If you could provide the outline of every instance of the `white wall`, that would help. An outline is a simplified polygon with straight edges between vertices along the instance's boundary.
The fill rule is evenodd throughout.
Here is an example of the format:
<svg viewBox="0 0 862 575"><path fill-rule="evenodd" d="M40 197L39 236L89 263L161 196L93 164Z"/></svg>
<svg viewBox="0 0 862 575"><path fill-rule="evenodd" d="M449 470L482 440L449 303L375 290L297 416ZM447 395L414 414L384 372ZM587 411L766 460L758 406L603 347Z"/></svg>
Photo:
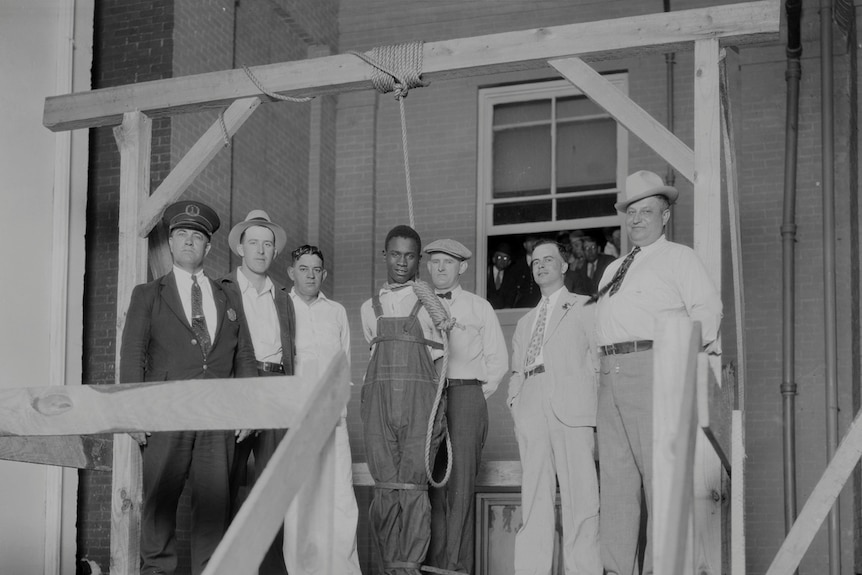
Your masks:
<svg viewBox="0 0 862 575"><path fill-rule="evenodd" d="M87 131L57 136L41 125L45 96L89 89L92 57L93 0L1 0L0 5L0 163L0 245L5 246L0 278L0 388L53 385L76 385L81 383L81 349L84 211L86 202ZM28 464L2 461L0 471L0 575L74 573L77 471Z"/></svg>

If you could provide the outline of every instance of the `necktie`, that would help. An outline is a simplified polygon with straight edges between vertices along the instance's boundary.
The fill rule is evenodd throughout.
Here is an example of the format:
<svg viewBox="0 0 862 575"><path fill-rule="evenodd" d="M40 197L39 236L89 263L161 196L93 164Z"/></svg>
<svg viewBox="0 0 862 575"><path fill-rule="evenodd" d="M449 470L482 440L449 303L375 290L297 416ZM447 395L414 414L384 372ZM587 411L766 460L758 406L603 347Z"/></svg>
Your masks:
<svg viewBox="0 0 862 575"><path fill-rule="evenodd" d="M525 362L525 368L529 368L537 356L542 346L549 299L543 298L531 339L529 345Z"/></svg>
<svg viewBox="0 0 862 575"><path fill-rule="evenodd" d="M500 289L502 282L502 280L503 270L497 269L495 267L495 287L498 291Z"/></svg>
<svg viewBox="0 0 862 575"><path fill-rule="evenodd" d="M594 262L590 262L587 266L587 274L590 279L592 279L595 271L595 264Z"/></svg>
<svg viewBox="0 0 862 575"><path fill-rule="evenodd" d="M196 275L192 275L192 317L191 326L199 342L202 351L205 359L210 349L211 345L210 338L203 310L202 292Z"/></svg>
<svg viewBox="0 0 862 575"><path fill-rule="evenodd" d="M452 293L453 292L450 291L443 293L438 293L436 294L439 298L452 300Z"/></svg>
<svg viewBox="0 0 862 575"><path fill-rule="evenodd" d="M607 293L611 296L615 294L619 289L622 282L635 256L640 251L640 247L636 246L626 257L620 267L615 274L611 281L601 288L596 295L591 298L589 302L594 302Z"/></svg>

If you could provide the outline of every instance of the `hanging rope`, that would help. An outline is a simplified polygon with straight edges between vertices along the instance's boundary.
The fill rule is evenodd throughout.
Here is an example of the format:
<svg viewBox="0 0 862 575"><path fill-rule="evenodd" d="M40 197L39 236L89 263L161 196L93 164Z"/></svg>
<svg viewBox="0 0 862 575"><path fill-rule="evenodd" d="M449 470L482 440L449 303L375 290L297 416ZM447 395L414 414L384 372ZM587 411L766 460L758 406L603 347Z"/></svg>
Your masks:
<svg viewBox="0 0 862 575"><path fill-rule="evenodd" d="M314 99L313 97L295 97L283 95L267 90L247 66L243 65L242 68L247 76L258 89L262 93L274 100L287 101L298 103L302 103L310 101Z"/></svg>
<svg viewBox="0 0 862 575"><path fill-rule="evenodd" d="M410 226L415 228L407 136L405 107L403 101L411 88L428 86L421 78L423 59L423 42L416 41L409 43L376 47L365 53L354 51L349 52L372 66L371 84L381 93L395 92L395 97L399 104L402 133L402 149L403 149L409 220Z"/></svg>
<svg viewBox="0 0 862 575"><path fill-rule="evenodd" d="M451 318L430 284L421 280L415 280L412 283L413 291L428 312L435 326L443 335L443 350L442 363L435 397L430 414L426 433L425 450L425 470L430 484L437 488L445 486L450 477L453 462L451 438L447 429L444 436L448 455L446 471L443 478L438 482L433 478L433 464L430 456L431 444L436 416L445 386L449 355L448 340L448 334L452 328L458 325L455 318Z"/></svg>

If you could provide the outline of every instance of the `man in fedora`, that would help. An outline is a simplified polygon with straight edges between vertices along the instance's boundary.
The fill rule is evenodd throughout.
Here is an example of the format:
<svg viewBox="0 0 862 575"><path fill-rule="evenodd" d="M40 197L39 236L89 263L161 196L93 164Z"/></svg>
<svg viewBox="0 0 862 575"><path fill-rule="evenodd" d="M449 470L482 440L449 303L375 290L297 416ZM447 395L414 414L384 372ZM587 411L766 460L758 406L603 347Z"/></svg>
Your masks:
<svg viewBox="0 0 862 575"><path fill-rule="evenodd" d="M235 297L247 321L253 343L257 376L293 375L295 348L294 342L295 312L288 290L271 279L269 272L272 263L285 246L287 237L284 229L271 221L264 210L251 210L245 219L231 229L228 240L230 249L242 259L238 268L220 280L222 288ZM260 431L242 430L236 432L236 451L231 471L231 498L233 515L237 512L244 498L244 492L254 484L249 479L249 456L254 453L254 478L259 477L287 430L282 429L269 429ZM261 575L283 575L287 573L282 555L283 527L262 561L259 571Z"/></svg>
<svg viewBox="0 0 862 575"><path fill-rule="evenodd" d="M718 339L722 308L720 297L705 268L691 248L668 241L663 234L670 215L670 207L678 197L677 189L665 185L656 173L638 170L627 178L623 199L614 206L625 215L625 226L632 249L626 256L611 263L603 274L597 295L596 335L600 359L600 381L597 424L600 460L601 508L600 526L603 564L607 574L630 575L637 572L637 563L642 489L646 496L647 520L646 545L641 573L652 573L652 470L653 340L656 321L666 317L688 317L701 323L703 341L707 351L719 353Z"/></svg>
<svg viewBox="0 0 862 575"><path fill-rule="evenodd" d="M252 342L238 303L215 282L204 276L203 262L211 247L211 237L221 225L218 216L208 205L194 201L180 201L168 207L163 218L169 230L168 242L173 262L173 270L159 279L134 287L122 336L119 381L124 383L256 376ZM233 431L180 431L131 434L141 444L143 461L143 496L141 516L141 571L143 575L174 574L177 567L176 536L176 512L181 493L187 481L191 484L191 572L196 575L202 572L230 522L229 468L234 446Z"/></svg>

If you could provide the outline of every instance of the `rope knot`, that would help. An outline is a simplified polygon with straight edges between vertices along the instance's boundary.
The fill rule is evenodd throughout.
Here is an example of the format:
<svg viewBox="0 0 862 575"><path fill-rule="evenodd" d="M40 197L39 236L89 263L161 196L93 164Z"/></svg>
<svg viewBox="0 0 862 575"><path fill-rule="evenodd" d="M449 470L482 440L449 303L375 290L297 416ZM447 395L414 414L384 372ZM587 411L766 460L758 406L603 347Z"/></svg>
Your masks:
<svg viewBox="0 0 862 575"><path fill-rule="evenodd" d="M421 77L423 61L423 48L424 44L421 40L408 43L376 47L365 53L354 51L349 52L372 66L372 74L371 81L374 88L383 93L395 92L395 98L400 100L407 96L410 89L418 87L424 87L428 85Z"/></svg>

